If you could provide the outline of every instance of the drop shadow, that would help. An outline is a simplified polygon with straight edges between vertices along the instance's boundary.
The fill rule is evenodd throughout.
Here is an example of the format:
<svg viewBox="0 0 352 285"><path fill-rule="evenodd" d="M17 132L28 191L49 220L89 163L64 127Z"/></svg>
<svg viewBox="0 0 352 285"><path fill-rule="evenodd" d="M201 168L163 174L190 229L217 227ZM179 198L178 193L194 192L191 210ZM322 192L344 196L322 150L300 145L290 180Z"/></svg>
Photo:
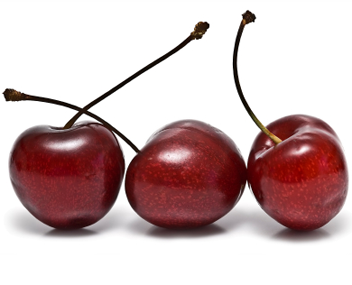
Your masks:
<svg viewBox="0 0 352 285"><path fill-rule="evenodd" d="M167 239L178 238L201 238L213 236L222 234L226 232L227 231L223 228L215 224L210 224L212 225L209 225L192 229L169 229L153 226L147 231L146 235L151 237Z"/></svg>
<svg viewBox="0 0 352 285"><path fill-rule="evenodd" d="M62 238L66 237L70 238L79 237L86 237L94 235L98 234L96 233L98 232L89 229L83 228L81 229L71 230L67 230L53 229L48 232L44 234L44 236L51 237L58 237Z"/></svg>
<svg viewBox="0 0 352 285"><path fill-rule="evenodd" d="M329 232L323 229L318 229L311 231L297 231L285 228L272 236L273 239L291 242L309 242L316 241L328 238L331 236Z"/></svg>
<svg viewBox="0 0 352 285"><path fill-rule="evenodd" d="M155 226L146 221L139 217L136 217L132 222L128 224L129 229L139 234L142 234L154 238L161 238L165 239L178 238L197 238L208 237L225 233L227 231L222 227L216 224L212 224L205 226L192 229L169 229Z"/></svg>

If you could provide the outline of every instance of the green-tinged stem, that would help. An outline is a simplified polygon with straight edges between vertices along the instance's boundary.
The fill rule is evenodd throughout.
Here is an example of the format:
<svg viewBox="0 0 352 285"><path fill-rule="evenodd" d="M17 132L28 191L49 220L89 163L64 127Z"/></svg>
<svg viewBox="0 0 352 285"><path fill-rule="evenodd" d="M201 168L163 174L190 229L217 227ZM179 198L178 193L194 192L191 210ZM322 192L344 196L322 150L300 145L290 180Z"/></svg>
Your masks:
<svg viewBox="0 0 352 285"><path fill-rule="evenodd" d="M180 50L193 40L196 39L201 39L204 34L209 27L209 24L205 22L199 22L195 27L193 32L182 42L176 47L167 53L151 63L146 66L119 84L96 99L87 105L67 122L67 123L64 127L65 129L70 128L83 113L92 107L112 94L136 78L145 72L163 61Z"/></svg>
<svg viewBox="0 0 352 285"><path fill-rule="evenodd" d="M6 101L35 101L53 104L63 106L77 111L81 111L85 114L93 118L101 123L111 131L113 132L126 142L137 154L140 150L126 137L119 131L107 122L98 116L88 111L82 110L82 108L76 106L65 102L49 98L30 95L11 89L6 89L3 93L5 97Z"/></svg>
<svg viewBox="0 0 352 285"><path fill-rule="evenodd" d="M282 140L269 131L257 118L249 106L243 94L241 86L239 80L237 64L238 51L241 38L245 25L255 21L256 16L249 11L247 11L247 12L243 14L243 20L242 20L239 28L238 31L235 43L233 59L233 69L235 82L238 93L239 96L246 110L257 126L276 144L277 144L283 141Z"/></svg>

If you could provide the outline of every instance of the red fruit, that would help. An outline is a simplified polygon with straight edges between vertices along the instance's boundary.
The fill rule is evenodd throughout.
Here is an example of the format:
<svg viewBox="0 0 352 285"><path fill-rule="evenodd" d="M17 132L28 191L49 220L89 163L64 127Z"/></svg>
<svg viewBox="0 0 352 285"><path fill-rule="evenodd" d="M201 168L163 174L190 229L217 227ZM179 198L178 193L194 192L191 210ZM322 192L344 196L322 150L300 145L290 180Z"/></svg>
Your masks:
<svg viewBox="0 0 352 285"><path fill-rule="evenodd" d="M297 230L314 230L326 224L341 210L346 198L348 186L348 173L346 161L341 144L336 134L331 127L321 120L313 117L302 115L293 115L279 119L266 127L283 141L276 145L268 136L261 132L254 141L248 160L248 182L258 202L265 212L280 223L289 228Z"/></svg>
<svg viewBox="0 0 352 285"><path fill-rule="evenodd" d="M238 94L246 110L255 123L262 131L254 141L248 160L248 182L258 202L265 212L277 221L287 227L296 230L313 230L323 226L336 216L343 206L347 195L348 183L348 171L346 161L341 143L333 129L320 119L304 115L293 115L282 118L265 127L256 117L249 106L243 94L238 77L237 60L240 40L245 26L256 19L255 15L247 10L239 27L235 43L233 62L234 77Z"/></svg>
<svg viewBox="0 0 352 285"><path fill-rule="evenodd" d="M37 126L27 130L19 136L14 145L11 153L9 162L11 179L15 192L24 206L39 220L52 227L62 229L75 229L88 226L100 220L112 207L117 197L124 173L124 158L118 142L113 134L101 124L90 122L75 124L71 129L60 129L47 126Z"/></svg>
<svg viewBox="0 0 352 285"><path fill-rule="evenodd" d="M186 120L172 123L164 127L151 136L147 143L131 162L127 171L125 185L127 197L133 209L145 220L157 226L168 228L192 228L211 224L228 213L235 205L242 195L246 181L246 169L244 161L236 145L229 137L219 130L207 124L198 121Z"/></svg>

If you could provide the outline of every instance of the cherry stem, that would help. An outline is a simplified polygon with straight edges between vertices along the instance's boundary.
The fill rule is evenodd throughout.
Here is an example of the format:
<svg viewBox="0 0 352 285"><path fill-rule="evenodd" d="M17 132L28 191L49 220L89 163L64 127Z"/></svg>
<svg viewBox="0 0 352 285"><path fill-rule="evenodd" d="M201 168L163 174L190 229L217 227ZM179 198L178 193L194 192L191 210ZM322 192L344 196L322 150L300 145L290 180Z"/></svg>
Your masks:
<svg viewBox="0 0 352 285"><path fill-rule="evenodd" d="M169 57L175 53L180 50L193 40L196 39L201 39L209 27L209 24L206 22L199 22L195 27L193 32L182 42L176 47L167 53L151 63L146 66L119 84L96 99L87 105L83 108L74 116L68 121L64 127L64 129L70 128L83 113L92 107L112 94L136 78L148 70L155 66Z"/></svg>
<svg viewBox="0 0 352 285"><path fill-rule="evenodd" d="M82 110L82 108L76 106L65 102L53 99L31 95L26 94L12 89L6 89L3 93L6 101L35 101L53 104L63 106L77 111L81 111L85 114L93 118L101 123L111 131L113 132L126 142L137 154L140 150L126 137L119 131L107 122L98 116L88 111Z"/></svg>
<svg viewBox="0 0 352 285"><path fill-rule="evenodd" d="M238 52L240 41L245 25L255 21L256 18L254 14L249 11L247 11L242 15L243 19L238 30L237 36L236 38L233 59L233 69L235 82L238 93L239 96L246 110L249 115L260 129L276 144L277 144L283 141L282 140L269 131L257 118L249 106L243 94L242 89L240 85L238 74L237 63Z"/></svg>

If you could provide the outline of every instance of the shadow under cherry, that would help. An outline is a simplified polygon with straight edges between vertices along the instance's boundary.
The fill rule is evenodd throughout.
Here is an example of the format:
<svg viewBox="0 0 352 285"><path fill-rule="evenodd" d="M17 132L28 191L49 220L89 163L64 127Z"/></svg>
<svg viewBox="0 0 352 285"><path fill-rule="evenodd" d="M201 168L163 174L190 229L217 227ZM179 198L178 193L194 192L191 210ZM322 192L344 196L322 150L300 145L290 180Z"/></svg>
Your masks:
<svg viewBox="0 0 352 285"><path fill-rule="evenodd" d="M214 224L209 225L192 229L169 229L152 226L151 227L146 233L146 235L151 237L167 239L176 238L200 238L213 236L222 234L226 232L226 230L218 225Z"/></svg>
<svg viewBox="0 0 352 285"><path fill-rule="evenodd" d="M292 242L310 242L314 241L315 242L319 240L327 239L327 238L331 237L331 234L327 231L323 229L318 229L311 231L297 231L286 228L282 230L273 235L272 238L278 240Z"/></svg>
<svg viewBox="0 0 352 285"><path fill-rule="evenodd" d="M44 234L44 236L51 237L56 237L63 238L67 237L69 238L80 237L85 237L92 236L98 234L98 232L89 229L83 228L82 229L68 230L53 229Z"/></svg>
<svg viewBox="0 0 352 285"><path fill-rule="evenodd" d="M195 228L191 229L171 229L159 227L151 224L140 217L136 216L128 225L128 229L136 233L136 234L143 235L154 238L170 239L175 238L200 238L214 236L224 234L227 230L221 226L216 224L216 223L205 226Z"/></svg>

